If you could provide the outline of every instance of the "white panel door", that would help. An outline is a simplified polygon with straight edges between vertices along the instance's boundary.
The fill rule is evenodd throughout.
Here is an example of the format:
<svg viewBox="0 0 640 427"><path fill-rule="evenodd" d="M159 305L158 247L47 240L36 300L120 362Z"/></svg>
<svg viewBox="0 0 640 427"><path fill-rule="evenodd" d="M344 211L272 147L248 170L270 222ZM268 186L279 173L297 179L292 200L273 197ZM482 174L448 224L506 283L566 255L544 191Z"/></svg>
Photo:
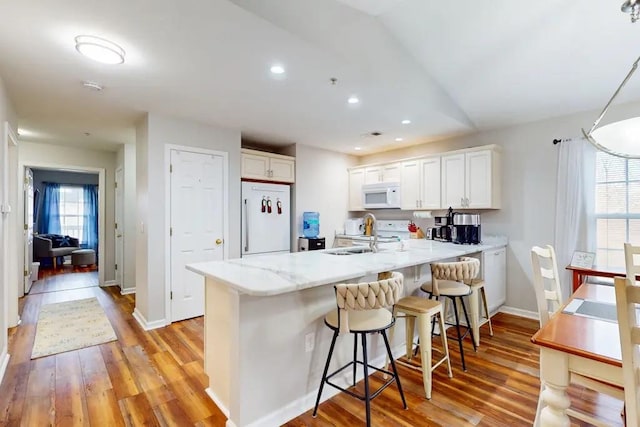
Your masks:
<svg viewBox="0 0 640 427"><path fill-rule="evenodd" d="M457 208L463 207L463 200L465 197L465 154L455 154L451 155L442 156L441 160L442 164L442 208L446 208L450 207Z"/></svg>
<svg viewBox="0 0 640 427"><path fill-rule="evenodd" d="M492 199L492 173L491 156L492 154L490 150L471 152L466 154L466 183L468 203L466 207L473 208L487 208L491 207Z"/></svg>
<svg viewBox="0 0 640 427"><path fill-rule="evenodd" d="M187 270L184 266L189 263L223 260L223 229L224 225L223 212L224 206L223 175L224 168L222 156L175 150L171 150L171 193L170 197L171 251L171 320L176 321L204 315L204 280L202 276Z"/></svg>
<svg viewBox="0 0 640 427"><path fill-rule="evenodd" d="M439 156L421 160L421 171L420 175L422 180L421 183L422 192L420 196L420 208L425 209L437 209L444 208L441 204L441 160Z"/></svg>
<svg viewBox="0 0 640 427"><path fill-rule="evenodd" d="M115 281L120 286L121 290L124 289L123 277L124 271L124 234L123 207L124 200L123 197L124 190L123 168L117 168L115 176L115 257L116 262L115 269Z"/></svg>
<svg viewBox="0 0 640 427"><path fill-rule="evenodd" d="M420 161L418 160L403 162L402 164L401 179L401 197L402 199L401 208L409 210L419 208L420 198Z"/></svg>
<svg viewBox="0 0 640 427"><path fill-rule="evenodd" d="M30 168L25 169L24 192L24 246L25 250L24 259L24 292L28 293L32 284L32 280L31 276L33 260L33 236L34 214L34 194L33 173Z"/></svg>

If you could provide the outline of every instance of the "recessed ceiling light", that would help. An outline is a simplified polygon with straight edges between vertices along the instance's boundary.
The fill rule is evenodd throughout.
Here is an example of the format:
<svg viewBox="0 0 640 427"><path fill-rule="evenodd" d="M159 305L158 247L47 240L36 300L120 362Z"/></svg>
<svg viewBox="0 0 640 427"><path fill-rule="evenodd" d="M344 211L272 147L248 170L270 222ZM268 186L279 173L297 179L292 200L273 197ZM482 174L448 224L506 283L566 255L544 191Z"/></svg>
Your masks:
<svg viewBox="0 0 640 427"><path fill-rule="evenodd" d="M285 73L285 70L283 66L281 65L272 65L270 69L271 73L276 74L281 74Z"/></svg>
<svg viewBox="0 0 640 427"><path fill-rule="evenodd" d="M411 122L411 120L407 119L403 119L401 123L407 125L405 124L410 124Z"/></svg>
<svg viewBox="0 0 640 427"><path fill-rule="evenodd" d="M124 62L125 52L120 46L108 40L99 37L86 35L80 35L75 38L77 51L87 57L96 61L107 64L121 64Z"/></svg>
<svg viewBox="0 0 640 427"><path fill-rule="evenodd" d="M352 96L348 98L348 103L351 104L356 104L360 102L359 98L355 96Z"/></svg>
<svg viewBox="0 0 640 427"><path fill-rule="evenodd" d="M363 149L360 147L354 147L354 150L359 151Z"/></svg>
<svg viewBox="0 0 640 427"><path fill-rule="evenodd" d="M399 137L397 138L395 138L396 143L397 142L399 142L403 141L403 138Z"/></svg>
<svg viewBox="0 0 640 427"><path fill-rule="evenodd" d="M89 81L83 81L82 83L84 87L97 91L101 91L103 88L101 85L95 82Z"/></svg>

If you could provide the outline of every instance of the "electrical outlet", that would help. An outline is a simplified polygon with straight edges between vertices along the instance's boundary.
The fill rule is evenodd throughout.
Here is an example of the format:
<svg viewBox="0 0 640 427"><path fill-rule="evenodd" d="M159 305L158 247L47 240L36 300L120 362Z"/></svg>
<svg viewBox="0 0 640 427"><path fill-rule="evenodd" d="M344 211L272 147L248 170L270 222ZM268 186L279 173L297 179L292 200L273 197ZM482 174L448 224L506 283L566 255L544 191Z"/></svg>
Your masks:
<svg viewBox="0 0 640 427"><path fill-rule="evenodd" d="M315 333L311 332L305 335L305 352L309 352L313 351L315 343Z"/></svg>

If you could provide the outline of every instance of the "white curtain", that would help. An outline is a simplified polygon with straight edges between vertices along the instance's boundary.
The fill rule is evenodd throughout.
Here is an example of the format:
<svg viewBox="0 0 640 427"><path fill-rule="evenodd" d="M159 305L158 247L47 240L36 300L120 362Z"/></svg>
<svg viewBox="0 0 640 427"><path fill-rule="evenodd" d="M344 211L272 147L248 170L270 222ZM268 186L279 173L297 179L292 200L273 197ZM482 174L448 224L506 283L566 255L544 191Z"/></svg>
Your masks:
<svg viewBox="0 0 640 427"><path fill-rule="evenodd" d="M596 148L583 138L575 138L570 140L565 140L560 144L558 162L554 247L556 252L563 296L565 299L572 294L572 274L564 268L570 264L574 251L595 252L595 235L596 231L594 215L595 209L595 166Z"/></svg>

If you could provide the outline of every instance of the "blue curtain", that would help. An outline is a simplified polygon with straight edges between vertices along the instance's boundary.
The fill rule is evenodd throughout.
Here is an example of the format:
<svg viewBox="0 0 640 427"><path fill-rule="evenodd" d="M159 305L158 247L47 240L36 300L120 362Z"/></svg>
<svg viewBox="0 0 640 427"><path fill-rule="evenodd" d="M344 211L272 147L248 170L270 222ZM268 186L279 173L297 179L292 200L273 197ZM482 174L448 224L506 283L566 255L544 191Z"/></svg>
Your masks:
<svg viewBox="0 0 640 427"><path fill-rule="evenodd" d="M95 250L98 254L98 186L94 185L83 185L84 194L83 225L83 237L84 242L81 242L81 245L86 248Z"/></svg>
<svg viewBox="0 0 640 427"><path fill-rule="evenodd" d="M39 234L61 234L61 229L59 213L59 203L60 185L55 183L45 183L42 210L42 217L39 226Z"/></svg>

